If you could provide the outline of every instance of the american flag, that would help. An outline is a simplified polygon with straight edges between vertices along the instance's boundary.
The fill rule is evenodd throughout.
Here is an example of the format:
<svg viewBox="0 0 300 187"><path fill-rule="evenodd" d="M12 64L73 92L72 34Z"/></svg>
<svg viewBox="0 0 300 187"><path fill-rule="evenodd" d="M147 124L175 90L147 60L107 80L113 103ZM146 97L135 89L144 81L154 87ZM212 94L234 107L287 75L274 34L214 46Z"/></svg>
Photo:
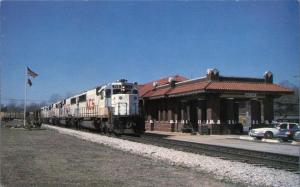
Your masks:
<svg viewBox="0 0 300 187"><path fill-rule="evenodd" d="M27 82L29 86L32 86L32 82L29 78Z"/></svg>
<svg viewBox="0 0 300 187"><path fill-rule="evenodd" d="M27 74L32 77L34 78L39 75L33 71L28 67L27 68Z"/></svg>

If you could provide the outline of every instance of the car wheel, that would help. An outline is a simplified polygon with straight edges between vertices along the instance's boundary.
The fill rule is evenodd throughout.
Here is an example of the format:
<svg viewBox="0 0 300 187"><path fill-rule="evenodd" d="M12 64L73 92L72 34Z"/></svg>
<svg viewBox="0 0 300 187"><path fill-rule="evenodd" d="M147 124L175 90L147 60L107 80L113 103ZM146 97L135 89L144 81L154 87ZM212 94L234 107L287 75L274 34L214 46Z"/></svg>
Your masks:
<svg viewBox="0 0 300 187"><path fill-rule="evenodd" d="M288 142L289 139L287 138L282 138L283 142Z"/></svg>
<svg viewBox="0 0 300 187"><path fill-rule="evenodd" d="M269 131L267 132L265 132L264 137L264 138L268 139L272 139L273 137L273 133Z"/></svg>

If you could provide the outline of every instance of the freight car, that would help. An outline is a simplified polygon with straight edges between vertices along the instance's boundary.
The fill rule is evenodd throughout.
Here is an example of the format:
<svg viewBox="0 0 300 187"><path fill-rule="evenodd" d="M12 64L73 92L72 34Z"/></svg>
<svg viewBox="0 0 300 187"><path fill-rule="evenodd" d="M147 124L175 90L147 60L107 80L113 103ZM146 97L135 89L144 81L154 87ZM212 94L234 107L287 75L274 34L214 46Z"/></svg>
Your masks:
<svg viewBox="0 0 300 187"><path fill-rule="evenodd" d="M139 109L139 104L137 84L128 82L124 79L100 86L65 99L47 106L41 108L41 117L43 122L55 125L63 125L67 127L94 129L105 133L126 134L139 134L144 132L145 128L144 121Z"/></svg>
<svg viewBox="0 0 300 187"><path fill-rule="evenodd" d="M24 117L24 113L22 112L1 112L0 115L1 120L4 121L9 121L15 119L23 119Z"/></svg>

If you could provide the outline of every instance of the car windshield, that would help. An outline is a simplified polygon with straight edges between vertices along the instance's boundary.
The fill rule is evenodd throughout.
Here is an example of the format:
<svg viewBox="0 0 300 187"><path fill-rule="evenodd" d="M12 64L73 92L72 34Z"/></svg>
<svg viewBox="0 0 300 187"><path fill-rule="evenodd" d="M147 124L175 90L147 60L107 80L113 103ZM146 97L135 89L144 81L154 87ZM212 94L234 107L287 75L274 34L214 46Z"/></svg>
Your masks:
<svg viewBox="0 0 300 187"><path fill-rule="evenodd" d="M279 126L280 129L287 129L287 124L285 123L281 124Z"/></svg>
<svg viewBox="0 0 300 187"><path fill-rule="evenodd" d="M276 124L265 124L265 126L264 124L262 128L277 128L278 125Z"/></svg>

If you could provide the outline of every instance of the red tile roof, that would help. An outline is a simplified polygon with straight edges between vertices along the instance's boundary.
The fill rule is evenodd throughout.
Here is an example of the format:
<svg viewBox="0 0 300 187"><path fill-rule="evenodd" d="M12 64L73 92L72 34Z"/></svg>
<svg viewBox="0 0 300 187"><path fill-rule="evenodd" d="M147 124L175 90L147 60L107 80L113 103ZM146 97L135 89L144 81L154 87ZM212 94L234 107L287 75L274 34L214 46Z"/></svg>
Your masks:
<svg viewBox="0 0 300 187"><path fill-rule="evenodd" d="M205 87L210 83L207 81L203 81L201 82L196 82L189 84L185 84L178 86L174 88L168 93L169 95L178 94L189 92L202 91L204 91Z"/></svg>
<svg viewBox="0 0 300 187"><path fill-rule="evenodd" d="M292 93L293 91L289 89L276 84L260 83L240 82L211 82L207 87L206 89L209 90L214 90L233 91L245 91L252 92L250 91L259 92L271 92L288 93Z"/></svg>
<svg viewBox="0 0 300 187"><path fill-rule="evenodd" d="M261 82L241 82L235 81L237 82L231 81L209 81L201 79L194 81L190 81L179 83L174 87L167 86L168 82L167 78L157 81L159 85L167 85L165 86L154 89L152 82L141 86L139 90L140 90L140 96L148 98L161 97L168 95L174 95L188 93L202 92L209 91L224 92L228 91L251 92L266 92L275 94L279 93L280 94L290 94L294 92L289 89L276 84L267 83ZM182 81L186 78L180 77Z"/></svg>
<svg viewBox="0 0 300 187"><path fill-rule="evenodd" d="M203 82L195 82L195 83L179 85L173 88L169 87L161 88L157 88L159 89L149 91L148 93L143 96L146 97L157 97L165 95L172 95L186 93L191 92L204 91L205 88L209 82L205 81Z"/></svg>
<svg viewBox="0 0 300 187"><path fill-rule="evenodd" d="M167 78L163 78L155 81L149 82L145 84L141 85L138 85L139 93L140 97L144 97L144 96L147 92L152 91L153 87L153 82L157 82L157 86L159 86L163 85L168 84L168 78L170 77L165 77ZM174 76L174 79L177 81L175 82L179 82L187 80L188 79L184 77L179 75L175 75L177 76Z"/></svg>

